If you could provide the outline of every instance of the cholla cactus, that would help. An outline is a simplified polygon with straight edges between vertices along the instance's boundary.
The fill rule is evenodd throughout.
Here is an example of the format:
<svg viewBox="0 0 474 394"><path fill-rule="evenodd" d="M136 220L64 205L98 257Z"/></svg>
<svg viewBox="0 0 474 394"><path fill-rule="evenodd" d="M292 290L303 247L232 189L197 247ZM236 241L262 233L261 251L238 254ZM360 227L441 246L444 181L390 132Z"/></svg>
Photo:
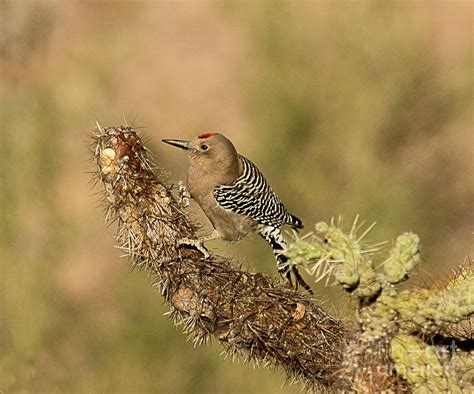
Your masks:
<svg viewBox="0 0 474 394"><path fill-rule="evenodd" d="M472 318L474 311L474 274L471 269L460 269L453 280L443 289L434 290L419 288L411 290L398 290L396 285L406 280L420 261L420 239L416 234L406 233L398 237L387 258L381 262L381 272L374 270L374 247L363 247L361 241L368 231L360 236L356 235L357 218L348 236L335 224L318 223L313 234L293 243L287 254L293 262L304 266L319 279L333 280L351 294L357 301L358 328L355 336L348 346L345 361L346 373L351 377L352 387L362 391L374 391L407 388L421 392L445 391L456 392L474 390L474 364Z"/></svg>

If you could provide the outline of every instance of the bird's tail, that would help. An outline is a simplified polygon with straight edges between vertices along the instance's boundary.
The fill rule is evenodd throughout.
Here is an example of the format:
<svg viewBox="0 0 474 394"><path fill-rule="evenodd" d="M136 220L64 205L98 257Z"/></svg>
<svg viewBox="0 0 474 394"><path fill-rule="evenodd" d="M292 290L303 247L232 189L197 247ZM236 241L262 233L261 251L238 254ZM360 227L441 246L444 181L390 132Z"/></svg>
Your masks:
<svg viewBox="0 0 474 394"><path fill-rule="evenodd" d="M290 220L287 221L287 225L288 223L294 230L298 231L298 230L303 228L304 227L302 221L297 217L291 214L289 214L289 216Z"/></svg>
<svg viewBox="0 0 474 394"><path fill-rule="evenodd" d="M283 237L281 230L276 227L266 226L259 229L259 235L263 237L271 246L276 260L278 271L282 277L286 278L292 287L296 289L301 285L305 290L311 294L313 294L311 287L306 283L300 274L296 266L288 262L288 257L283 254L287 248L287 245Z"/></svg>

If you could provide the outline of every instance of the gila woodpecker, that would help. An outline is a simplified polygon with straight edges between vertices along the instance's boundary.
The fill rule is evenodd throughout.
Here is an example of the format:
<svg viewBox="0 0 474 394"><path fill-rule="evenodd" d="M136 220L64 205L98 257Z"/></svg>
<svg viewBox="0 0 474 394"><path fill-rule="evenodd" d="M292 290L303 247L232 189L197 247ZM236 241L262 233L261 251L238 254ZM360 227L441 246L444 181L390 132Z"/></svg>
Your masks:
<svg viewBox="0 0 474 394"><path fill-rule="evenodd" d="M296 266L288 264L288 258L283 254L287 246L280 229L282 225L289 224L294 230L304 228L301 220L289 213L279 198L271 188L261 172L252 162L243 156L238 154L232 142L220 133L206 133L198 136L191 141L164 139L163 142L188 151L189 165L187 180L187 187L191 196L199 205L214 227L214 233L202 240L220 239L230 242L238 242L248 234L255 231L269 243L275 256L279 273L288 280L291 286L297 289L299 284L312 294L311 289L302 278Z"/></svg>

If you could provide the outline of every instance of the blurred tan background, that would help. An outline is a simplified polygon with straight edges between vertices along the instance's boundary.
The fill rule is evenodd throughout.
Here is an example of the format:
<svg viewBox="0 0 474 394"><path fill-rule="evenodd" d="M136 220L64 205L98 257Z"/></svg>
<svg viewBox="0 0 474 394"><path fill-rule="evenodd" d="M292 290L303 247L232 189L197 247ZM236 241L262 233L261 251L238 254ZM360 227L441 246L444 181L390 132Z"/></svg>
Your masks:
<svg viewBox="0 0 474 394"><path fill-rule="evenodd" d="M292 212L302 218L308 231L315 222L342 214L348 227L356 214L378 223L370 238L375 241L392 240L403 231L417 231L423 242L423 263L412 283L434 283L473 253L474 140L473 127L473 7L471 1L395 2L136 2L44 2L0 1L0 392L118 392L161 392L298 393L299 386L283 387L284 375L223 359L218 344L194 348L163 314L167 310L144 272L133 272L115 247L111 229L104 229L102 212L88 183L87 132L98 118L104 125L122 125L124 117L136 126L141 126L161 164L172 171L173 179L184 179L186 163L181 152L159 142L161 138L189 138L203 131L221 131L234 141L239 151L258 164ZM248 269L275 272L272 253L256 236L235 247L216 242L212 245L223 253L239 258ZM338 289L317 285L317 296L325 299L327 307L342 310L348 301Z"/></svg>

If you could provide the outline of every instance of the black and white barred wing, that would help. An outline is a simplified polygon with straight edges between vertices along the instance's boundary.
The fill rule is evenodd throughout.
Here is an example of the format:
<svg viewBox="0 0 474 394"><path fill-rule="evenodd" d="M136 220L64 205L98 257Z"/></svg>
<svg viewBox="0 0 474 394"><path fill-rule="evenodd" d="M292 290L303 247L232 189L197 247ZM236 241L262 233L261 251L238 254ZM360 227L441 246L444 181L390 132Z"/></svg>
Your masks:
<svg viewBox="0 0 474 394"><path fill-rule="evenodd" d="M281 201L268 184L263 175L255 165L249 160L242 156L239 156L243 166L243 171L240 177L231 185L227 185L217 186L214 190L214 195L219 205L224 208L236 213L252 217L257 223L278 227L288 224L298 228L302 227L301 221L292 215L290 215Z"/></svg>

